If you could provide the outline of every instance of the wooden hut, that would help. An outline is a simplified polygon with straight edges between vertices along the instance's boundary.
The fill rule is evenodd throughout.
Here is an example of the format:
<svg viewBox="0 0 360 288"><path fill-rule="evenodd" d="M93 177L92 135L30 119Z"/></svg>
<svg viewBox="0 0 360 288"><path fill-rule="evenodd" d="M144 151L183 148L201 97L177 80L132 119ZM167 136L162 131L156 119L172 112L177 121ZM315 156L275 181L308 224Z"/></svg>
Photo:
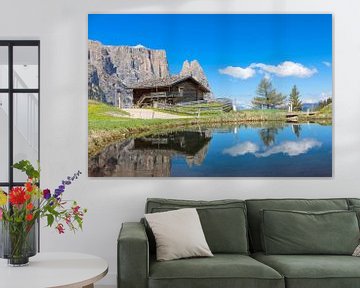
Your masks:
<svg viewBox="0 0 360 288"><path fill-rule="evenodd" d="M203 100L205 94L211 91L194 78L191 76L172 76L165 78L155 79L137 83L130 88L133 90L133 104L138 107L147 106L153 106L157 103L176 104L176 103Z"/></svg>

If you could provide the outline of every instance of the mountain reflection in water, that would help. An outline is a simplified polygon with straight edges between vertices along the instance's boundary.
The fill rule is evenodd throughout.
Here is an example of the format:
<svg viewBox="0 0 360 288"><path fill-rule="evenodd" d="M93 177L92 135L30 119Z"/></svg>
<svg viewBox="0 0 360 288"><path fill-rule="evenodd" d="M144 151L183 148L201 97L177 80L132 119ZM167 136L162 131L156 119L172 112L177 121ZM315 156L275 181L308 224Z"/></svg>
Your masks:
<svg viewBox="0 0 360 288"><path fill-rule="evenodd" d="M260 177L330 177L332 173L332 125L306 124L275 123L241 125L190 129L150 135L122 141L108 146L95 156L89 159L89 177L130 177L134 176L143 177L192 176L202 177L207 176Z"/></svg>
<svg viewBox="0 0 360 288"><path fill-rule="evenodd" d="M156 177L171 176L171 158L178 155L184 156L188 165L199 165L204 161L207 151L207 146L211 139L211 130L200 130L198 131L179 131L166 134L152 135L134 139L126 140L107 147L100 153L91 159L89 163L89 176L101 177L112 176L121 176L125 177L140 176L151 176Z"/></svg>

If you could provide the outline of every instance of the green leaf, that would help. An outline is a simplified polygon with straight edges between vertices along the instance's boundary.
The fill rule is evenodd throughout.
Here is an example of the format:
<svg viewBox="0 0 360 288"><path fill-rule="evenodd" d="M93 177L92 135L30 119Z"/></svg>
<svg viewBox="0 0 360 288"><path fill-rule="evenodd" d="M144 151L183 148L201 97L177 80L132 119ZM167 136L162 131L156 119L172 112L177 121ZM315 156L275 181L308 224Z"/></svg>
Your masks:
<svg viewBox="0 0 360 288"><path fill-rule="evenodd" d="M47 222L48 226L50 226L51 227L54 221L54 216L50 214L47 215L47 220L48 224Z"/></svg>
<svg viewBox="0 0 360 288"><path fill-rule="evenodd" d="M36 169L33 166L30 161L26 160L22 160L18 162L14 164L13 163L13 167L25 173L30 178L34 179L39 180L40 176L40 168Z"/></svg>
<svg viewBox="0 0 360 288"><path fill-rule="evenodd" d="M55 210L52 206L48 205L43 208L47 211L48 211L48 213L56 217L57 217L61 214Z"/></svg>

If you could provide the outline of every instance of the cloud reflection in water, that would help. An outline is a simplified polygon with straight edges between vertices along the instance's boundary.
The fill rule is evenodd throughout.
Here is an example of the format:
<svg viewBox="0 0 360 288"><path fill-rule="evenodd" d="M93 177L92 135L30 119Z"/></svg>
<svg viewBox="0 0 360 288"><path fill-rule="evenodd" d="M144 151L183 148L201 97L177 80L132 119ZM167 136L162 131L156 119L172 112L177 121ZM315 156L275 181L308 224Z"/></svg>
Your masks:
<svg viewBox="0 0 360 288"><path fill-rule="evenodd" d="M267 157L276 154L281 153L286 154L289 156L297 156L306 153L310 150L317 147L321 147L322 143L315 139L304 139L297 141L285 141L277 145L272 146L264 151L258 151L260 150L259 146L252 142L248 141L239 144L229 148L223 150L223 154L227 154L233 157L241 156L249 153L254 155L257 157Z"/></svg>

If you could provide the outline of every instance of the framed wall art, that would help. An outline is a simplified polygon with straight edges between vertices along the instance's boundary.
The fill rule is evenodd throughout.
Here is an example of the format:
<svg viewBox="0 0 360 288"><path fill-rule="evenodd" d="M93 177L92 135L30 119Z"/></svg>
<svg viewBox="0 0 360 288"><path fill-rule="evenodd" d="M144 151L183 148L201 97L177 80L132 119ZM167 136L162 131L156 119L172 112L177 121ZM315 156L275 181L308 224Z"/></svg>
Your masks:
<svg viewBox="0 0 360 288"><path fill-rule="evenodd" d="M88 22L88 175L92 177L332 177L332 81L332 14L89 14Z"/></svg>

